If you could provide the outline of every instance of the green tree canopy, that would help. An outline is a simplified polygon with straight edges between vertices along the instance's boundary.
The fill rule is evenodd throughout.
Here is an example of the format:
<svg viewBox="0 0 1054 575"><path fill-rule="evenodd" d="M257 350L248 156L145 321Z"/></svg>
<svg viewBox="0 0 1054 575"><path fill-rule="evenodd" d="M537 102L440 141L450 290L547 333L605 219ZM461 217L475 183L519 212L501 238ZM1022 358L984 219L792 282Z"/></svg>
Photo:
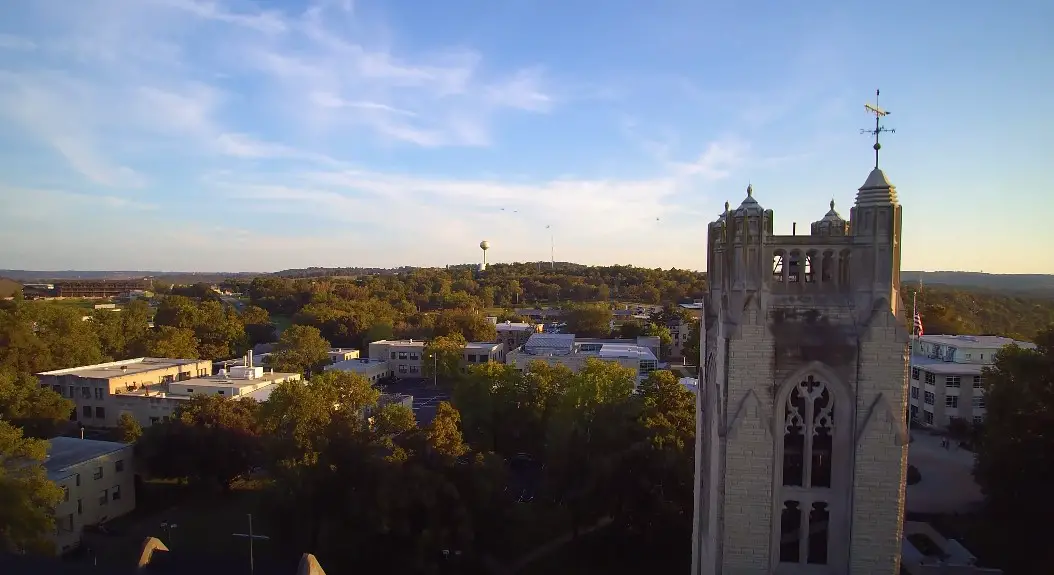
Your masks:
<svg viewBox="0 0 1054 575"><path fill-rule="evenodd" d="M280 372L309 373L320 370L328 361L328 352L331 344L323 337L318 329L310 326L300 325L294 325L284 331L280 337L271 360L272 367Z"/></svg>
<svg viewBox="0 0 1054 575"><path fill-rule="evenodd" d="M22 430L0 420L0 549L11 552L26 551L53 555L55 549L51 537L55 530L54 509L63 498L63 491L58 485L48 479L42 464L47 455L48 445L46 441L23 437Z"/></svg>
<svg viewBox="0 0 1054 575"><path fill-rule="evenodd" d="M610 309L604 304L596 305L581 305L575 306L568 310L565 318L567 325L567 332L575 334L580 337L610 337L612 313Z"/></svg>
<svg viewBox="0 0 1054 575"><path fill-rule="evenodd" d="M75 403L49 388L42 388L36 377L23 373L19 373L9 368L0 368L0 419L21 427L28 436L44 438L53 436L63 424L68 422Z"/></svg>

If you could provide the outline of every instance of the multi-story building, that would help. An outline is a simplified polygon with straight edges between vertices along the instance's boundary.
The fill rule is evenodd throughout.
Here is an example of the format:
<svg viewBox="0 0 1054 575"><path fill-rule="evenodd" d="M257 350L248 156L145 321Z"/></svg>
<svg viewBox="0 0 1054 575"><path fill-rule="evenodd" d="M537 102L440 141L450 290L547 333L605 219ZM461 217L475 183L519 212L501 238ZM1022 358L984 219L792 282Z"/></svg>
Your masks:
<svg viewBox="0 0 1054 575"><path fill-rule="evenodd" d="M361 375L372 383L379 383L392 377L392 370L387 359L357 358L337 362L333 364L325 366L324 370L329 371L334 370L351 372Z"/></svg>
<svg viewBox="0 0 1054 575"><path fill-rule="evenodd" d="M368 347L368 358L387 361L394 376L399 379L408 378L418 378L423 377L422 361L426 344L424 341L410 339L412 340L383 340L371 342Z"/></svg>
<svg viewBox="0 0 1054 575"><path fill-rule="evenodd" d="M640 381L659 366L658 360L652 349L646 346L635 344L630 340L600 340L576 339L575 334L559 334L539 333L531 336L525 345L506 354L506 363L523 371L531 361L541 361L550 365L563 365L577 372L590 358L614 362L634 370Z"/></svg>
<svg viewBox="0 0 1054 575"><path fill-rule="evenodd" d="M985 413L985 403L982 374L983 368L993 363L996 353L1005 346L1013 344L1034 350L1034 344L997 336L939 335L924 335L912 341L909 411L912 420L927 426L946 427L952 420L957 418L969 423L982 423Z"/></svg>
<svg viewBox="0 0 1054 575"><path fill-rule="evenodd" d="M64 437L50 439L47 457L43 464L48 479L58 484L63 491L63 498L55 509L56 532L54 536L56 552L61 554L79 546L85 526L97 525L130 512L135 508L135 494L133 446L129 444Z"/></svg>
<svg viewBox="0 0 1054 575"><path fill-rule="evenodd" d="M502 342L468 342L465 347L462 358L463 369L469 365L481 363L495 362L504 363L506 354L505 347Z"/></svg>
<svg viewBox="0 0 1054 575"><path fill-rule="evenodd" d="M278 383L301 380L301 373L276 373L257 366L250 367L236 366L217 374L168 383L156 389L140 388L116 393L111 401L115 419L113 426L122 413L129 413L144 427L170 420L180 405L197 395L213 395L236 400L248 398L261 402L266 401Z"/></svg>
<svg viewBox="0 0 1054 575"><path fill-rule="evenodd" d="M506 351L511 351L525 344L530 336L541 331L541 325L537 325L524 322L514 322L506 321L495 324L498 340L504 344Z"/></svg>
<svg viewBox="0 0 1054 575"><path fill-rule="evenodd" d="M750 186L738 209L726 208L707 229L707 293L702 335L704 366L697 396L696 495L692 575L751 575L821 573L852 575L899 575L907 462L908 334L901 295L902 210L894 187L876 166L859 189L847 223L833 208L811 227L811 234L774 234L774 213L761 207Z"/></svg>
<svg viewBox="0 0 1054 575"><path fill-rule="evenodd" d="M76 413L73 418L88 427L115 427L119 416L112 400L117 394L148 390L156 392L171 383L211 374L212 362L207 360L158 358L139 358L44 372L36 374L41 384L74 401Z"/></svg>

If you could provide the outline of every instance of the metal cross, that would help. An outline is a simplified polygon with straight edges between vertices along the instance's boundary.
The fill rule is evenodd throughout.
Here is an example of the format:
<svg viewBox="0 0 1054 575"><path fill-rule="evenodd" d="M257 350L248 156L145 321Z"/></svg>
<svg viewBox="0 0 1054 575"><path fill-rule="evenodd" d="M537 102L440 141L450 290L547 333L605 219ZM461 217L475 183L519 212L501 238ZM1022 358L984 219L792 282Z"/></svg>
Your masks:
<svg viewBox="0 0 1054 575"><path fill-rule="evenodd" d="M233 536L248 538L249 542L250 568L250 575L254 574L254 564L253 543L254 539L269 540L269 537L264 535L257 535L253 533L252 518L252 514L248 514L248 534L238 533L232 533Z"/></svg>
<svg viewBox="0 0 1054 575"><path fill-rule="evenodd" d="M879 135L882 133L895 133L895 129L888 129L880 124L880 120L891 113L884 110L878 106L878 98L880 91L876 89L876 98L875 105L865 104L865 110L875 116L875 127L873 130L861 129L859 133L864 134L873 135L875 140L873 147L875 151L875 168L879 168L879 152L881 148L879 141Z"/></svg>

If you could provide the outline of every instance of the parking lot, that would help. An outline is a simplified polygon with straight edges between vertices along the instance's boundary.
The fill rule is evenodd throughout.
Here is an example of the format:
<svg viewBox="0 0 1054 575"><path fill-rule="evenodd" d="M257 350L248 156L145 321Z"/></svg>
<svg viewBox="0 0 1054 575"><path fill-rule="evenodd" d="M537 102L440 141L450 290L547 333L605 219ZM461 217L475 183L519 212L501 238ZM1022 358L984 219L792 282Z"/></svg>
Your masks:
<svg viewBox="0 0 1054 575"><path fill-rule="evenodd" d="M384 393L396 393L409 395L413 397L413 410L418 423L423 426L431 423L435 415L438 404L442 401L450 401L450 394L448 389L441 385L437 388L431 379L415 379L402 379L384 388Z"/></svg>

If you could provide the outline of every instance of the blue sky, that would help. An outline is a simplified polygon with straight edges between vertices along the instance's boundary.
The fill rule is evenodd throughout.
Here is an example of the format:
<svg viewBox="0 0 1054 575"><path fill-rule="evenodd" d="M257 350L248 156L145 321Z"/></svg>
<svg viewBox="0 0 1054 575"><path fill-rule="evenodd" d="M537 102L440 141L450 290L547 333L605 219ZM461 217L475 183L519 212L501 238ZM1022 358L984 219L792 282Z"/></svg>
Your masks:
<svg viewBox="0 0 1054 575"><path fill-rule="evenodd" d="M1050 114L1053 2L913 2L614 0L391 0L37 0L0 3L0 268L270 271L289 267L431 265L478 261L480 239L490 240L490 262L548 259L551 225L557 260L704 269L706 225L728 200L737 206L749 181L762 205L775 211L777 234L822 217L832 197L845 217L872 164L871 142L858 132L872 123L862 107L882 87L881 106L891 110L881 163L904 204L904 268L982 271L997 273L1054 273L1054 250L1027 248L1054 244L1054 204L1044 169L1054 156Z"/></svg>

